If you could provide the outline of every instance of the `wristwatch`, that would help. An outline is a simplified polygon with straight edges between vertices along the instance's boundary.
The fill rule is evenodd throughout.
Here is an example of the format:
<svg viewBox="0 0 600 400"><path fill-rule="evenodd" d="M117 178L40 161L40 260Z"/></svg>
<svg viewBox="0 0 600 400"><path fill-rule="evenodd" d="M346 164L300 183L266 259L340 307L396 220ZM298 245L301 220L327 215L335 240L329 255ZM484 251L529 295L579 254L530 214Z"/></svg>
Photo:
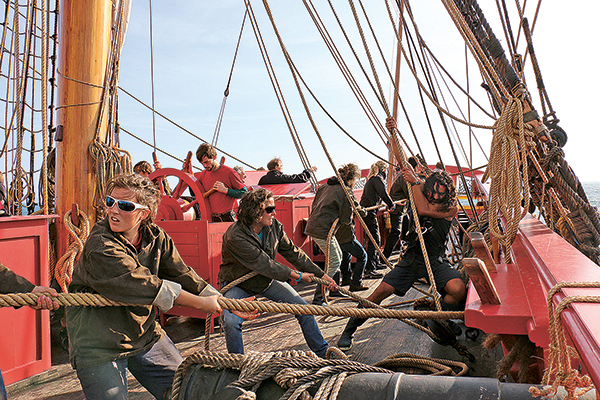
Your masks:
<svg viewBox="0 0 600 400"><path fill-rule="evenodd" d="M411 186L421 185L420 184L422 183L420 182L422 181L418 180L416 181L412 183L411 182Z"/></svg>

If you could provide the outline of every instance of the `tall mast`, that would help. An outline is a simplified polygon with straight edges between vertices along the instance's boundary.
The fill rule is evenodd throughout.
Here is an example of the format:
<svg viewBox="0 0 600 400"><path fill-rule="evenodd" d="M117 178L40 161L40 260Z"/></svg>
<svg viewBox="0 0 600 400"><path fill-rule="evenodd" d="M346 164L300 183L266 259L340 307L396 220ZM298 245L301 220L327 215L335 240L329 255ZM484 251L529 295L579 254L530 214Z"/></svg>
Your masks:
<svg viewBox="0 0 600 400"><path fill-rule="evenodd" d="M99 131L105 133L106 114L100 119L102 97L111 37L111 24L112 2L108 0L62 0L60 6L60 37L57 121L56 186L56 211L61 217L57 224L57 253L59 257L66 252L67 232L61 218L76 204L88 216L92 224L96 217L93 200L96 186L96 178L89 149L94 140L99 120L103 121Z"/></svg>

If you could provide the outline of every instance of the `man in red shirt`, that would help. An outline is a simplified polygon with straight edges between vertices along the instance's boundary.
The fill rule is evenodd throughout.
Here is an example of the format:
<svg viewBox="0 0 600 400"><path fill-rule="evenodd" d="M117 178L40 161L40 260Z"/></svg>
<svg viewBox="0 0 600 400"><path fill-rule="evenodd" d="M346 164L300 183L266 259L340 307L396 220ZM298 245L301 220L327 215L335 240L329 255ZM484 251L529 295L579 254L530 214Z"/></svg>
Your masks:
<svg viewBox="0 0 600 400"><path fill-rule="evenodd" d="M211 209L213 222L236 222L235 214L233 210L237 204L237 199L240 198L248 191L241 179L239 174L233 169L217 162L216 157L216 149L211 145L206 143L199 146L196 152L196 156L198 160L203 166L204 170L195 174L195 176L204 190L203 197L207 199Z"/></svg>

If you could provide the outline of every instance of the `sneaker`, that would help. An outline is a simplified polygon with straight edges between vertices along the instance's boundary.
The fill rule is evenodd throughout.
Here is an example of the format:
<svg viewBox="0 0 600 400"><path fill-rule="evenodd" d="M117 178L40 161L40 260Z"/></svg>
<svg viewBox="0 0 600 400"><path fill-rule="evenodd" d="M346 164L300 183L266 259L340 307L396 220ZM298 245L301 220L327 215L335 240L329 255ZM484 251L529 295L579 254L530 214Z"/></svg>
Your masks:
<svg viewBox="0 0 600 400"><path fill-rule="evenodd" d="M368 271L370 272L365 272L363 276L363 279L378 279L383 277L383 274L379 273L375 271Z"/></svg>
<svg viewBox="0 0 600 400"><path fill-rule="evenodd" d="M338 291L330 291L329 296L330 297L345 297L345 295Z"/></svg>
<svg viewBox="0 0 600 400"><path fill-rule="evenodd" d="M343 351L347 351L351 349L352 347L353 335L349 334L350 333L343 332L337 344L338 348Z"/></svg>
<svg viewBox="0 0 600 400"><path fill-rule="evenodd" d="M361 285L362 284L355 285L351 284L349 288L349 289L351 292L364 291L369 289L369 287Z"/></svg>

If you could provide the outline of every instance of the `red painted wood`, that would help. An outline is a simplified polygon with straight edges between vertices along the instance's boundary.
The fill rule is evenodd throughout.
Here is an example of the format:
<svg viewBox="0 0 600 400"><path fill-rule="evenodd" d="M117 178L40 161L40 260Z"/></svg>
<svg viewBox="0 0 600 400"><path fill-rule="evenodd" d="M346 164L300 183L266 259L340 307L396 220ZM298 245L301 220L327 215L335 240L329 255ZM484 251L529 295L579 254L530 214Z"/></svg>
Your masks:
<svg viewBox="0 0 600 400"><path fill-rule="evenodd" d="M16 308L0 308L0 319L2 326L0 333L0 367L4 380L7 385L37 374L49 369L51 365L50 342L50 328L49 311L36 311L28 307ZM48 266L48 219L58 216L16 216L12 217L0 218L0 262L36 285L48 286L49 277Z"/></svg>
<svg viewBox="0 0 600 400"><path fill-rule="evenodd" d="M467 326L479 328L488 333L496 333L526 335L537 345L545 349L549 347L548 326L547 293L558 282L600 281L600 268L562 238L532 216L528 214L520 225L520 231L512 248L515 264L498 264L498 273L489 273L503 302L496 306L482 305L475 290L469 290L465 312L465 322ZM581 366L584 373L588 373L596 385L600 384L600 320L598 316L600 312L600 304L572 304L561 316L569 341L578 349L583 361ZM566 296L575 295L600 295L600 289L590 289L566 288L554 298L555 305Z"/></svg>

